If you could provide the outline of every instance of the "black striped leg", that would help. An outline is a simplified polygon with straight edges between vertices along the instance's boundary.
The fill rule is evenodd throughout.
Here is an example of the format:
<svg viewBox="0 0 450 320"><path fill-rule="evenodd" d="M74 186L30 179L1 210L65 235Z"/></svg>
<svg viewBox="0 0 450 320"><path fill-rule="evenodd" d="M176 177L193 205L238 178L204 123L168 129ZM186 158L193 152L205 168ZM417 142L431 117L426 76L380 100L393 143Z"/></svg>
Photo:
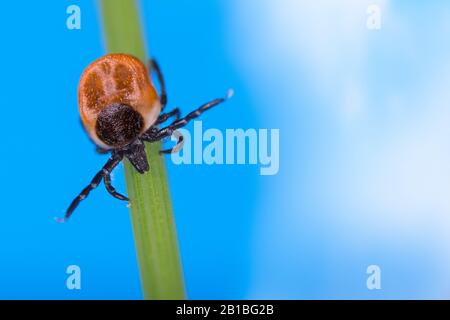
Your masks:
<svg viewBox="0 0 450 320"><path fill-rule="evenodd" d="M109 173L107 174L105 174L103 180L104 180L104 184L108 192L115 198L125 201L129 201L128 197L125 196L117 192L115 188L112 186L111 179L111 174Z"/></svg>
<svg viewBox="0 0 450 320"><path fill-rule="evenodd" d="M174 153L180 151L183 146L184 142L184 139L182 134L178 131L174 131L173 134L173 135L177 140L177 142L175 146L171 148L162 150L159 151L159 154L169 154Z"/></svg>
<svg viewBox="0 0 450 320"><path fill-rule="evenodd" d="M93 189L97 188L100 183L105 175L109 175L112 170L119 164L123 157L123 156L118 154L114 154L106 163L103 167L94 177L91 181L89 185L84 188L80 193L72 202L66 212L64 217L54 219L58 222L66 222L70 217L81 201L85 199Z"/></svg>
<svg viewBox="0 0 450 320"><path fill-rule="evenodd" d="M175 121L176 120L180 119L181 115L179 108L176 108L171 111L160 115L157 120L155 124L156 125L158 125L164 122L170 118L173 117L175 117Z"/></svg>
<svg viewBox="0 0 450 320"><path fill-rule="evenodd" d="M188 122L198 117L204 112L224 102L231 97L233 93L231 89L230 89L225 97L216 99L204 104L197 109L191 112L184 117L175 121L167 127L161 129L155 133L151 136L152 141L158 141L167 137L171 136L175 130L185 126Z"/></svg>
<svg viewBox="0 0 450 320"><path fill-rule="evenodd" d="M150 70L154 70L158 79L158 80L160 87L161 92L160 94L161 110L163 110L167 104L167 96L165 84L163 76L160 68L156 60L152 59L150 61Z"/></svg>

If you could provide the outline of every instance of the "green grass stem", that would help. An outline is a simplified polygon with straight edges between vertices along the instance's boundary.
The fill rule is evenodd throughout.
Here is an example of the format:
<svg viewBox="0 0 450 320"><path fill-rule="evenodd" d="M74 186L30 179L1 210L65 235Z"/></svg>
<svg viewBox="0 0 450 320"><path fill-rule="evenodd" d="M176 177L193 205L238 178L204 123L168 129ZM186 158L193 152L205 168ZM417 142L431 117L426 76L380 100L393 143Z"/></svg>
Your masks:
<svg viewBox="0 0 450 320"><path fill-rule="evenodd" d="M150 166L150 171L142 175L137 172L128 161L124 161L125 175L128 195L131 201L130 209L144 299L185 299L184 284L169 188L164 159L158 152L161 147L160 143L146 144L146 151ZM100 7L107 50L111 53L128 53L140 58L143 62L147 62L147 57L140 25L140 18L137 5L134 0L100 0Z"/></svg>

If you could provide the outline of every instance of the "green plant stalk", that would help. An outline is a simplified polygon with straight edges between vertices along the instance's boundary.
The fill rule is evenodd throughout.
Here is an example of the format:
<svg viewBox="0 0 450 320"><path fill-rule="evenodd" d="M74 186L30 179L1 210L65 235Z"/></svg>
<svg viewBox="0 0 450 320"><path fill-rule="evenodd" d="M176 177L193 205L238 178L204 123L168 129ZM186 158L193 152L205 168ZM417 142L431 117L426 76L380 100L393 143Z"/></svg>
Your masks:
<svg viewBox="0 0 450 320"><path fill-rule="evenodd" d="M164 159L157 153L161 148L160 143L146 144L146 151L150 167L150 171L145 174L139 174L126 159L124 165L127 190L131 203L130 209L144 299L185 299L185 292L172 207ZM104 34L108 51L112 53L126 53L134 55L143 61L147 61L137 5L134 0L100 0L100 6L102 15Z"/></svg>

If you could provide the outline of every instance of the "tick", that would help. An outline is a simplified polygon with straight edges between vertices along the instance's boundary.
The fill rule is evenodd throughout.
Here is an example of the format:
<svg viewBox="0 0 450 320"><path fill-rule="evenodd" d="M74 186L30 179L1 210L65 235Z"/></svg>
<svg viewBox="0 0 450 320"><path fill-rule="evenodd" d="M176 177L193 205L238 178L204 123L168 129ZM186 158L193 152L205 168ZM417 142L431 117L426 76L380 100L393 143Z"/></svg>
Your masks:
<svg viewBox="0 0 450 320"><path fill-rule="evenodd" d="M215 99L202 105L182 118L179 108L175 108L168 112L163 112L167 102L167 96L163 77L159 67L155 60L150 60L149 69L136 57L126 54L108 54L91 63L85 70L81 76L78 88L78 104L81 121L87 133L96 146L99 153L111 153L110 158L102 168L72 202L68 208L63 218L56 218L60 222L65 222L72 214L82 200L103 181L107 191L114 197L120 200L129 201L127 197L117 192L111 183L111 172L125 157L141 175L150 169L146 155L144 142L156 142L173 135L177 137L177 143L173 148L161 150L159 154L169 154L180 149L184 139L176 130L186 125L189 121L198 117L207 110L227 100L233 93L229 90L226 97ZM151 79L150 71L154 71L159 83L160 93L158 94ZM175 119L168 126L160 128L160 125L171 118Z"/></svg>

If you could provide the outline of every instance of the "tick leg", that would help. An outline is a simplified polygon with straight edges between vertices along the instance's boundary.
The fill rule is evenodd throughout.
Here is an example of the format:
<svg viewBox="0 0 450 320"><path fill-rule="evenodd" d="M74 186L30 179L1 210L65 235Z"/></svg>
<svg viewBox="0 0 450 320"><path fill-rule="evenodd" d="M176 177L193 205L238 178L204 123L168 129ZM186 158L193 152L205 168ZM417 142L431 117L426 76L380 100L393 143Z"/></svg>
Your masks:
<svg viewBox="0 0 450 320"><path fill-rule="evenodd" d="M179 109L180 108L176 108L171 111L166 113L161 114L157 119L154 125L147 130L142 136L142 140L151 142L156 140L153 139L154 135L158 133L158 125L166 121L171 117L175 117L175 121L176 120L180 119L181 113Z"/></svg>
<svg viewBox="0 0 450 320"><path fill-rule="evenodd" d="M158 141L164 138L171 136L175 130L185 126L188 122L194 119L199 117L202 113L224 102L228 99L233 95L233 91L230 89L225 97L216 99L202 105L200 107L186 115L185 117L174 121L173 123L166 127L161 129L155 133L152 137L153 141Z"/></svg>
<svg viewBox="0 0 450 320"><path fill-rule="evenodd" d="M109 173L107 174L105 174L103 178L104 182L104 184L108 192L114 197L120 200L127 201L129 201L128 197L125 196L117 192L115 188L112 186L111 181L111 174Z"/></svg>
<svg viewBox="0 0 450 320"><path fill-rule="evenodd" d="M181 117L181 113L179 109L180 108L176 108L171 111L160 115L157 120L155 124L156 125L160 124L164 122L168 119L174 116L175 118L175 120L177 120Z"/></svg>
<svg viewBox="0 0 450 320"><path fill-rule="evenodd" d="M177 152L183 147L184 141L183 135L179 132L174 130L173 135L177 138L177 142L175 146L169 149L160 150L159 153L162 154L169 154Z"/></svg>
<svg viewBox="0 0 450 320"><path fill-rule="evenodd" d="M160 87L161 92L160 94L161 110L163 110L167 104L167 96L165 84L163 76L160 68L156 60L152 59L150 61L150 70L154 70L158 79L158 80Z"/></svg>
<svg viewBox="0 0 450 320"><path fill-rule="evenodd" d="M91 181L89 185L84 188L80 193L72 202L66 212L64 217L54 219L58 222L66 222L70 217L81 201L85 199L93 189L97 188L97 187L105 175L109 175L112 170L119 164L123 157L123 156L117 154L113 154L113 155L106 163L103 167L94 177Z"/></svg>

